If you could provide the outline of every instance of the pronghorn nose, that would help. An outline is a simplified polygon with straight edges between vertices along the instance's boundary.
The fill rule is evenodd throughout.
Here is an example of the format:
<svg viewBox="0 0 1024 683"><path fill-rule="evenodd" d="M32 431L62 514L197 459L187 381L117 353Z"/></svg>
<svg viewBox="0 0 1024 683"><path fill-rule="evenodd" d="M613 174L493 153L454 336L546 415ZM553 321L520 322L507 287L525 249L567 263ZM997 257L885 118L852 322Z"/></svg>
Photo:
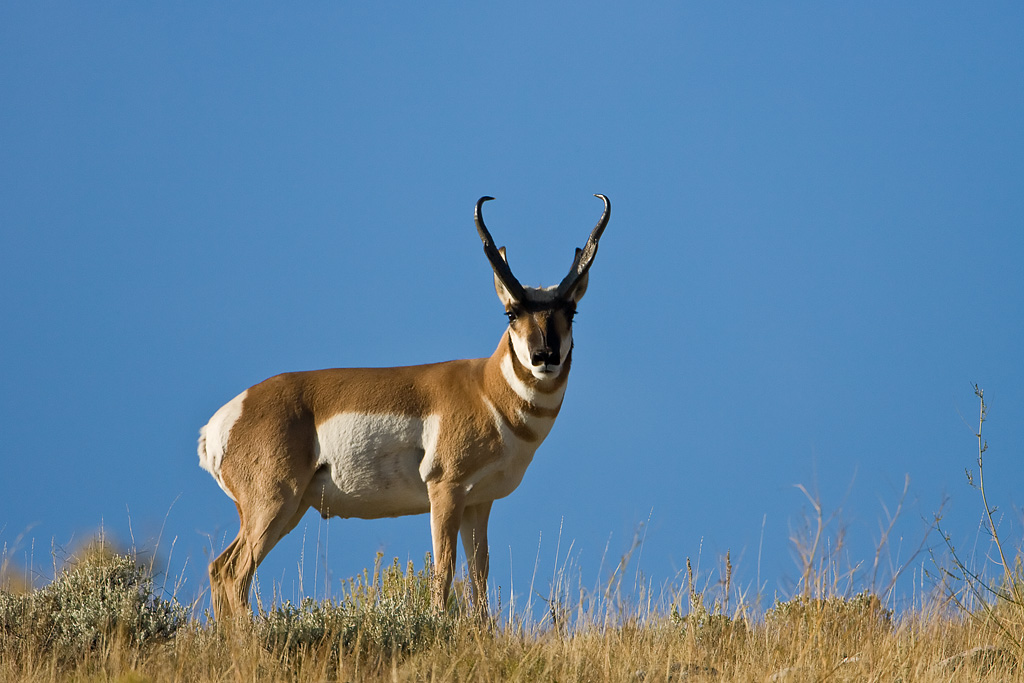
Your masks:
<svg viewBox="0 0 1024 683"><path fill-rule="evenodd" d="M533 352L531 359L534 366L553 365L558 365L560 361L557 353L550 349L545 348L543 349L539 349Z"/></svg>

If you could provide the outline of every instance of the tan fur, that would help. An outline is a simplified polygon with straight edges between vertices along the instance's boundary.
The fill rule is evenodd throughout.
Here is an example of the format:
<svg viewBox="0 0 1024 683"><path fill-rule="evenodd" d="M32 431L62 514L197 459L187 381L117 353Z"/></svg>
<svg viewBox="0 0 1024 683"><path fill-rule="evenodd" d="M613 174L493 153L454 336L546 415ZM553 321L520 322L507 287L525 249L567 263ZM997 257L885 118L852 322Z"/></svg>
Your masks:
<svg viewBox="0 0 1024 683"><path fill-rule="evenodd" d="M348 412L407 415L422 418L432 414L443 415L434 461L425 485L428 493L439 604L445 602L455 568L455 539L461 527L470 568L475 601L485 611L487 570L486 522L493 498L477 500L479 482L467 491L466 483L500 462L507 450L486 400L491 403L506 427L533 450L541 440L530 425L532 419L554 420L560 409L533 405L518 396L503 377L499 365L509 353L508 331L491 357L418 366L372 369L334 369L278 375L249 389L230 435L220 472L225 487L236 501L241 522L238 537L210 566L215 614L243 614L248 608L248 595L254 571L276 543L296 526L309 507L320 509L324 491L313 486L318 467L315 451L316 427L332 416ZM539 381L512 357L517 378L543 396L564 389L570 367L568 361L555 379ZM504 497L514 489L519 479L503 484L501 469L491 474L488 488Z"/></svg>
<svg viewBox="0 0 1024 683"><path fill-rule="evenodd" d="M460 532L470 571L474 603L482 616L487 614L486 584L488 572L487 523L493 501L514 491L560 410L571 365L572 316L587 287L589 269L610 213L610 201L598 194L606 206L584 249L577 249L572 269L559 286L546 289L523 288L506 265L504 248L496 249L481 216L482 197L476 204L477 229L495 274L495 288L511 320L494 353L489 358L380 369L334 369L277 375L253 387L221 408L200 432L199 461L236 503L240 520L239 536L210 565L212 600L216 616L248 614L248 596L255 570L277 542L295 527L311 506L327 516L376 518L429 512L435 573L435 605L445 606L456 566L456 540Z"/></svg>

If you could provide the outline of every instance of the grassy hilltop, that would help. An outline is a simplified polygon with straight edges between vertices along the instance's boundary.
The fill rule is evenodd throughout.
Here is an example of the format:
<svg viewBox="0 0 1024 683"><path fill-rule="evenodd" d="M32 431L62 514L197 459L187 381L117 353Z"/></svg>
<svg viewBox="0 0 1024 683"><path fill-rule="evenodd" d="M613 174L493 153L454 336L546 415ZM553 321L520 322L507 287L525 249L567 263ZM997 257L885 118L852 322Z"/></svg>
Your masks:
<svg viewBox="0 0 1024 683"><path fill-rule="evenodd" d="M796 548L804 569L795 597L762 610L733 589L729 555L715 578L695 576L688 561L684 584L655 595L642 586L624 592L622 582L628 553L604 586L588 592L566 570L556 577L542 615L518 605L491 605L501 622L485 624L470 615L463 585L458 584L446 611L431 608L429 557L422 568L381 564L348 581L334 600L260 605L254 620L217 624L195 606L179 604L172 587L156 585L153 563L113 550L100 539L77 554L48 585L37 589L19 581L4 557L0 569L0 681L117 681L123 683L177 681L542 681L642 682L676 681L1024 681L1024 548L1006 546L994 522L984 483L984 397L979 388L978 467L973 475L992 545L982 568L962 559L944 534L950 559L944 567L935 562L930 595L922 595L913 608L896 615L887 605L892 587L851 594L835 550L824 550L822 506L811 498L816 514Z"/></svg>
<svg viewBox="0 0 1024 683"><path fill-rule="evenodd" d="M1024 605L1007 596L963 612L948 600L897 618L868 592L849 597L800 597L773 606L762 615L724 612L721 601L706 606L703 594L688 590L670 609L626 608L609 595L593 600L583 596L572 606L554 600L546 617L488 627L467 616L456 599L444 614L430 609L428 572L396 564L351 580L342 598L331 603L311 601L277 605L249 623L205 625L174 600L156 597L152 578L129 557L93 549L64 571L50 586L24 594L0 593L0 679L14 681L489 681L957 681L1024 681L1020 638L1024 630Z"/></svg>

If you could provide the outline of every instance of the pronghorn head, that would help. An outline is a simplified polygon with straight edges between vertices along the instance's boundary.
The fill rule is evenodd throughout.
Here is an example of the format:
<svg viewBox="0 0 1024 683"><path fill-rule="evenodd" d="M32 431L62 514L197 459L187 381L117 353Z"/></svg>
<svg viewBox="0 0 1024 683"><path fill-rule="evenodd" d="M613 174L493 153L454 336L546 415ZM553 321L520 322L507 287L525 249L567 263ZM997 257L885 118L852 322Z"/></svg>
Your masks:
<svg viewBox="0 0 1024 683"><path fill-rule="evenodd" d="M495 288L509 319L509 342L516 358L538 381L558 378L572 349L572 323L578 303L585 293L588 285L588 272L597 251L599 240L610 218L610 202L606 196L598 194L605 206L603 213L583 249L577 248L573 264L568 274L559 285L545 288L523 287L512 273L508 265L504 247L497 249L483 221L482 204L494 198L487 196L478 199L475 211L476 226L494 273Z"/></svg>

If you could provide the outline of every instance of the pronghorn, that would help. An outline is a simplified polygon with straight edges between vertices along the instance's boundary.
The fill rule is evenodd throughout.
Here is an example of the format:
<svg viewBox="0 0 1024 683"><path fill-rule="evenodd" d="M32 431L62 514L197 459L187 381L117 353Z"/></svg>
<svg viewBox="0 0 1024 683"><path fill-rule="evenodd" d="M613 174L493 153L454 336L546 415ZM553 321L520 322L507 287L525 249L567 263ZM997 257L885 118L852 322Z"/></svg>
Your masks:
<svg viewBox="0 0 1024 683"><path fill-rule="evenodd" d="M456 567L456 542L460 531L469 569L473 601L481 615L487 615L486 583L488 572L487 522L493 501L508 495L520 484L526 469L560 411L571 363L573 315L587 288L589 270L610 215L610 200L599 193L605 207L583 250L578 248L569 273L556 288L522 287L507 265L504 247L497 250L482 218L482 204L494 198L483 196L475 206L475 224L494 274L494 285L510 323L491 357L394 368L334 369L280 374L248 389L220 408L200 431L198 451L200 463L235 502L241 522L237 538L209 565L213 609L217 616L248 614L250 586L256 569L276 543L296 526L310 506L325 516L377 518L430 513L434 570L433 604L445 606Z"/></svg>

